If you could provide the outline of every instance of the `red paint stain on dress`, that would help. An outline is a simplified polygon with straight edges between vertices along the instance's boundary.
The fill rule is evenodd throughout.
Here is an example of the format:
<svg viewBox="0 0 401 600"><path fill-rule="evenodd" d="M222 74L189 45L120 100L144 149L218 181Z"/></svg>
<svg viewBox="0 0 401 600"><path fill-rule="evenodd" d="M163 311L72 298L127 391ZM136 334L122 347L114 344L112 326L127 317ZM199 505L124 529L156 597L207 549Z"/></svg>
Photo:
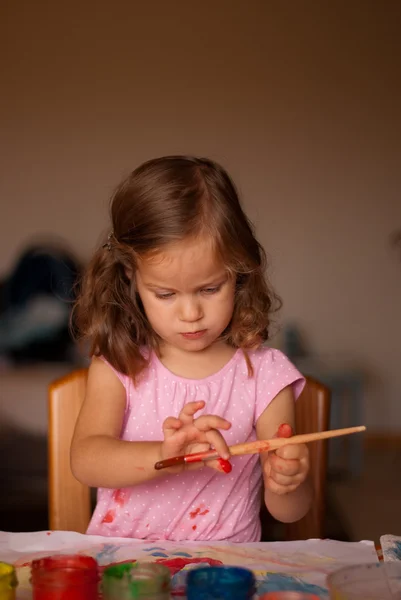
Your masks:
<svg viewBox="0 0 401 600"><path fill-rule="evenodd" d="M190 512L189 515L191 519L195 519L198 516L203 516L210 512L209 509L203 509L202 511L202 504L201 506L196 508L195 510Z"/></svg>
<svg viewBox="0 0 401 600"><path fill-rule="evenodd" d="M198 528L197 527L196 525L193 525L192 528L194 531Z"/></svg>
<svg viewBox="0 0 401 600"><path fill-rule="evenodd" d="M51 532L49 531L45 534L49 536L51 535Z"/></svg>
<svg viewBox="0 0 401 600"><path fill-rule="evenodd" d="M190 512L189 515L191 519L193 519L197 517L200 513L201 509L200 506L193 511Z"/></svg>
<svg viewBox="0 0 401 600"><path fill-rule="evenodd" d="M292 436L293 434L292 428L289 424L285 423L284 423L279 426L277 433L277 437L284 438L288 438Z"/></svg>
<svg viewBox="0 0 401 600"><path fill-rule="evenodd" d="M224 564L221 561L210 558L205 557L199 558L191 557L193 558L185 558L180 557L176 558L160 559L156 560L156 562L168 567L172 576L184 568L187 564L201 563L205 563L211 566L220 566Z"/></svg>
<svg viewBox="0 0 401 600"><path fill-rule="evenodd" d="M219 458L217 461L219 466L219 470L227 474L231 472L232 471L232 467L231 463L227 460L222 458Z"/></svg>
<svg viewBox="0 0 401 600"><path fill-rule="evenodd" d="M115 515L115 511L112 509L111 509L107 511L101 522L102 523L111 523L114 521Z"/></svg>
<svg viewBox="0 0 401 600"><path fill-rule="evenodd" d="M127 500L127 491L123 489L116 489L113 493L112 497L116 504L120 505L118 506L123 506Z"/></svg>

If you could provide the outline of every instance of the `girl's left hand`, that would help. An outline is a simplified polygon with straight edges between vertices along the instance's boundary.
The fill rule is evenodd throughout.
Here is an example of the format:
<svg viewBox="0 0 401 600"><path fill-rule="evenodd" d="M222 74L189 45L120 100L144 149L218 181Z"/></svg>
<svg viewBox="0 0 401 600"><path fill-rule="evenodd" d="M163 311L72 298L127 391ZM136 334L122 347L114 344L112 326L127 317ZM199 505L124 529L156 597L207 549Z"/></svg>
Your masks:
<svg viewBox="0 0 401 600"><path fill-rule="evenodd" d="M308 447L304 444L296 444L282 447L273 452L269 452L267 458L264 463L264 478L265 488L278 495L282 495L294 492L307 477L310 468ZM290 425L280 426L277 437L291 437L293 433Z"/></svg>

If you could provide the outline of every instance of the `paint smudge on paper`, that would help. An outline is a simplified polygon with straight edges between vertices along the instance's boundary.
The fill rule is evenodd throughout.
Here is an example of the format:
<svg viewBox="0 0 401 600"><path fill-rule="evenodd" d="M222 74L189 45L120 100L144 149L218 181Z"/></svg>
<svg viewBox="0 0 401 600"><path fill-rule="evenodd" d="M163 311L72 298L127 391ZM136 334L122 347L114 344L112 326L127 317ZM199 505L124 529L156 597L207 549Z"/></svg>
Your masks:
<svg viewBox="0 0 401 600"><path fill-rule="evenodd" d="M269 592L284 591L294 591L314 594L326 598L327 596L327 589L321 587L317 585L311 584L300 579L284 573L271 573L267 573L258 586L258 595Z"/></svg>

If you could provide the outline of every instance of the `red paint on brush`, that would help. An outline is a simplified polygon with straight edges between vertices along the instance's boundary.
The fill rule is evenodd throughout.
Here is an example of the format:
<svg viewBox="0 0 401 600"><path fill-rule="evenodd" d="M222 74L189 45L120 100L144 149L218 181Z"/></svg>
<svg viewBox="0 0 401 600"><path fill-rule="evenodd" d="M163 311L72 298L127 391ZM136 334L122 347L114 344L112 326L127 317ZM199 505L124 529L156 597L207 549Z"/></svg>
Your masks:
<svg viewBox="0 0 401 600"><path fill-rule="evenodd" d="M292 428L289 424L285 423L284 423L279 426L276 436L282 438L288 438L292 436L293 432Z"/></svg>
<svg viewBox="0 0 401 600"><path fill-rule="evenodd" d="M173 467L179 465L185 464L185 457L183 456L178 456L176 457L172 457L172 458L157 462L154 467L157 471L158 470L169 467Z"/></svg>
<svg viewBox="0 0 401 600"><path fill-rule="evenodd" d="M227 474L231 472L232 471L232 467L231 463L227 460L225 459L219 458L217 462L218 462L220 470L225 473Z"/></svg>
<svg viewBox="0 0 401 600"><path fill-rule="evenodd" d="M112 509L111 509L107 511L101 522L102 523L111 523L114 521L115 515L115 511Z"/></svg>
<svg viewBox="0 0 401 600"><path fill-rule="evenodd" d="M188 463L201 462L208 458L215 457L216 455L216 451L214 450L209 450L211 451L207 451L199 453L195 453L187 455L183 457L185 462Z"/></svg>

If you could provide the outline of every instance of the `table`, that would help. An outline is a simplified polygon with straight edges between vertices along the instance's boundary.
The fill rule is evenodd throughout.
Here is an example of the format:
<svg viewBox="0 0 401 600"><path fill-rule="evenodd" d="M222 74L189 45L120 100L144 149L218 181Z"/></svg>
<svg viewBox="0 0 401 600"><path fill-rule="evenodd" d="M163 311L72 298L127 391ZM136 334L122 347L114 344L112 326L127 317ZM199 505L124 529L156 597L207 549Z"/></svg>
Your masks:
<svg viewBox="0 0 401 600"><path fill-rule="evenodd" d="M59 532L44 531L28 533L14 533L0 532L0 560L12 563L16 566L19 580L18 600L30 599L30 562L34 559L52 554L69 553L80 553L93 556L102 566L131 559L160 562L169 566L172 574L173 590L179 593L184 585L188 569L199 563L214 564L239 565L252 569L258 581L258 594L289 589L313 593L324 599L328 597L325 583L327 574L348 564L377 562L378 558L374 543L367 541L355 543L340 542L329 540L314 540L290 542L235 544L224 542L197 542L141 541L123 538L111 538L84 535L73 532Z"/></svg>

